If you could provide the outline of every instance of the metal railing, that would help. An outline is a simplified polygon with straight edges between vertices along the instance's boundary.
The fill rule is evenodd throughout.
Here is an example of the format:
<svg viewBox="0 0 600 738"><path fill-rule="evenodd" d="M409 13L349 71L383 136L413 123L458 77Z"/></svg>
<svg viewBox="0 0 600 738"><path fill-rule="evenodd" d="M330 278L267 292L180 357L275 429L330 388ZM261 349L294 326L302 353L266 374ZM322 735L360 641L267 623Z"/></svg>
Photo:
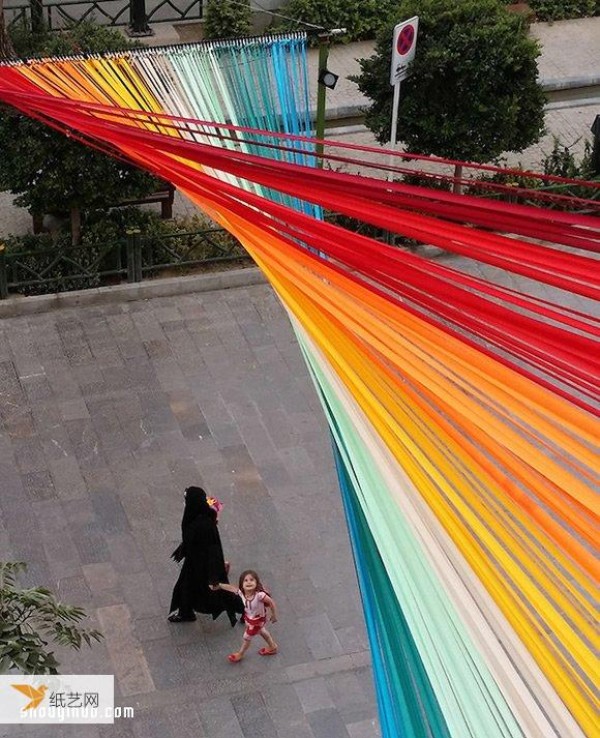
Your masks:
<svg viewBox="0 0 600 738"><path fill-rule="evenodd" d="M199 20L203 18L204 0L162 0L146 5L146 0L9 0L4 6L4 16L7 27L24 23L38 29L42 24L51 31L57 31L87 20L92 20L101 25L112 26L128 26L132 35L147 35L151 33L148 23L170 23L191 20Z"/></svg>
<svg viewBox="0 0 600 738"><path fill-rule="evenodd" d="M128 230L121 240L104 246L50 247L28 251L11 251L0 243L0 299L5 299L12 294L43 294L117 284L123 281L138 282L165 272L183 273L225 262L243 262L251 260L238 241L225 230L215 228L198 231L167 234L143 234L137 227Z"/></svg>

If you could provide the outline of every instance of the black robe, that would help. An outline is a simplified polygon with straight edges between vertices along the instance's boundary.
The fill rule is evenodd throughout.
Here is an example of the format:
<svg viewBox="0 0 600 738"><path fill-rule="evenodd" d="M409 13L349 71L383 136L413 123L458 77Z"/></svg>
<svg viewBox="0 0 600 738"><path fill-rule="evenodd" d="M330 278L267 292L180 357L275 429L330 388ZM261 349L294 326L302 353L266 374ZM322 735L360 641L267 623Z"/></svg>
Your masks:
<svg viewBox="0 0 600 738"><path fill-rule="evenodd" d="M194 611L212 615L214 620L224 611L231 613L243 613L243 603L237 595L223 590L212 591L208 585L228 581L220 536L216 520L216 513L205 504L190 510L191 506L186 499L186 509L182 523L182 533L183 541L181 551L184 557L179 577L173 591L170 612L178 611L183 616L191 616Z"/></svg>

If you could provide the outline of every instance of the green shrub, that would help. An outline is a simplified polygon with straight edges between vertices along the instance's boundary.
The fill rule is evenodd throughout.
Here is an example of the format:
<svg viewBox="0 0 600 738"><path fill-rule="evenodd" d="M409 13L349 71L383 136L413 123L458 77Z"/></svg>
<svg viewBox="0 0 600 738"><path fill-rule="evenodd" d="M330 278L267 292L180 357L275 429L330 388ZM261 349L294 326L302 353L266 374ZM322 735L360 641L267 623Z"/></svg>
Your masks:
<svg viewBox="0 0 600 738"><path fill-rule="evenodd" d="M600 15L600 0L528 0L528 3L535 13L538 21L548 21L575 18L596 16Z"/></svg>
<svg viewBox="0 0 600 738"><path fill-rule="evenodd" d="M579 162L571 151L569 147L561 145L560 141L555 138L552 152L544 158L542 164L544 173L548 175L553 175L567 178L593 180L595 175L592 163L592 147L589 141L586 141L584 145L584 152Z"/></svg>
<svg viewBox="0 0 600 738"><path fill-rule="evenodd" d="M345 40L354 41L374 38L382 24L386 22L393 13L397 3L390 0L292 0L282 9L282 13L292 19L297 19L328 30L336 28L344 28L348 31ZM307 26L293 20L287 20L277 25L277 30L302 31L311 31ZM341 37L334 37L334 41Z"/></svg>
<svg viewBox="0 0 600 738"><path fill-rule="evenodd" d="M252 32L252 14L250 0L208 0L204 15L204 36L208 39L216 39L247 36Z"/></svg>
<svg viewBox="0 0 600 738"><path fill-rule="evenodd" d="M492 174L482 173L467 190L472 194L520 203L537 204L530 196L507 192L494 192L487 189L480 184L490 183L507 185L511 187L542 191L576 198L589 199L595 198L597 191L588 187L559 183L549 183L525 174L496 172ZM578 179L592 181L600 179L594 172L592 162L592 148L589 142L585 142L583 155L578 161L568 147L563 145L555 138L552 152L540 162L540 167L544 174L572 179ZM551 203L544 200L544 206L559 209L573 209L573 204L568 205L560 202Z"/></svg>

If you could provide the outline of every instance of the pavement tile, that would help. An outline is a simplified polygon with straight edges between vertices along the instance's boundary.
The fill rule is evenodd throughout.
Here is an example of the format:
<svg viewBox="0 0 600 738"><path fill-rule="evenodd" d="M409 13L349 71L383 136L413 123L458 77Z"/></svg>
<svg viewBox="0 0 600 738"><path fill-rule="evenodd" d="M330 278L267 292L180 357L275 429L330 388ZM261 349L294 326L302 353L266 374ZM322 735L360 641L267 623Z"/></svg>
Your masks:
<svg viewBox="0 0 600 738"><path fill-rule="evenodd" d="M242 731L245 736L253 736L253 738L277 738L277 730L267 710L263 696L260 692L254 692L231 697L231 702Z"/></svg>
<svg viewBox="0 0 600 738"><path fill-rule="evenodd" d="M48 470L25 473L21 475L23 489L31 502L52 499L57 497L52 478Z"/></svg>
<svg viewBox="0 0 600 738"><path fill-rule="evenodd" d="M345 723L356 723L373 716L373 705L369 698L369 691L365 689L365 683L371 679L370 672L366 669L361 672L348 671L331 674L324 677L324 683L332 701Z"/></svg>
<svg viewBox="0 0 600 738"><path fill-rule="evenodd" d="M13 443L13 451L15 460L18 467L22 474L27 474L31 472L46 472L47 463L43 448L38 437L30 437L32 438L15 439Z"/></svg>
<svg viewBox="0 0 600 738"><path fill-rule="evenodd" d="M175 738L169 727L168 719L161 708L148 708L141 710L136 710L135 717L132 721L133 735L137 738Z"/></svg>
<svg viewBox="0 0 600 738"><path fill-rule="evenodd" d="M323 677L317 677L307 680L294 683L294 688L302 707L303 711L307 714L320 710L336 707L329 694L326 681Z"/></svg>
<svg viewBox="0 0 600 738"><path fill-rule="evenodd" d="M206 735L212 738L251 738L248 736L244 736L242 729L231 701L227 698L217 698L202 703L202 709L198 711Z"/></svg>
<svg viewBox="0 0 600 738"><path fill-rule="evenodd" d="M376 718L372 718L349 724L346 727L350 738L381 738L381 733L378 722Z"/></svg>
<svg viewBox="0 0 600 738"><path fill-rule="evenodd" d="M164 715L167 721L171 735L175 738L210 738L210 736L205 732L196 706L189 701L184 704L168 706L164 707Z"/></svg>
<svg viewBox="0 0 600 738"><path fill-rule="evenodd" d="M155 691L155 686L141 646L133 633L131 617L128 608L123 605L116 605L97 609L97 615L101 630L106 639L106 645L109 652L116 679L118 679L120 692L124 697ZM148 736L140 736L140 738L148 738Z"/></svg>
<svg viewBox="0 0 600 738"><path fill-rule="evenodd" d="M183 668L182 662L174 648L170 637L143 642L143 652L148 665L153 682L156 689L167 689L187 684L187 676Z"/></svg>
<svg viewBox="0 0 600 738"><path fill-rule="evenodd" d="M310 713L307 717L315 738L349 738L349 734L347 730L346 726L337 710L333 708L329 708Z"/></svg>
<svg viewBox="0 0 600 738"><path fill-rule="evenodd" d="M57 497L62 500L70 500L83 497L87 491L87 487L76 460L72 457L59 455L59 458L51 460L49 463L50 471ZM63 450L55 440L54 442L58 448L58 453Z"/></svg>
<svg viewBox="0 0 600 738"><path fill-rule="evenodd" d="M263 691L264 701L268 712L280 738L314 738L303 709L293 685L279 683Z"/></svg>

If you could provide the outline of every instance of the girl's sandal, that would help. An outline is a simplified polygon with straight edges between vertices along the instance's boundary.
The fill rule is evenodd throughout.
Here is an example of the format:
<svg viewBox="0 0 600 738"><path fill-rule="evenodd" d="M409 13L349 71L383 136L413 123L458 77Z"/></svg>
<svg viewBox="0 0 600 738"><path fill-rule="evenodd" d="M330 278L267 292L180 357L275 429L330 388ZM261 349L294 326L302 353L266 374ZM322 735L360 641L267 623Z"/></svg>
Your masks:
<svg viewBox="0 0 600 738"><path fill-rule="evenodd" d="M236 663L242 660L243 657L238 653L232 653L227 656L228 660L232 663Z"/></svg>
<svg viewBox="0 0 600 738"><path fill-rule="evenodd" d="M258 653L262 656L276 655L278 649L277 645L276 647L270 649L270 648L263 647L259 649Z"/></svg>

